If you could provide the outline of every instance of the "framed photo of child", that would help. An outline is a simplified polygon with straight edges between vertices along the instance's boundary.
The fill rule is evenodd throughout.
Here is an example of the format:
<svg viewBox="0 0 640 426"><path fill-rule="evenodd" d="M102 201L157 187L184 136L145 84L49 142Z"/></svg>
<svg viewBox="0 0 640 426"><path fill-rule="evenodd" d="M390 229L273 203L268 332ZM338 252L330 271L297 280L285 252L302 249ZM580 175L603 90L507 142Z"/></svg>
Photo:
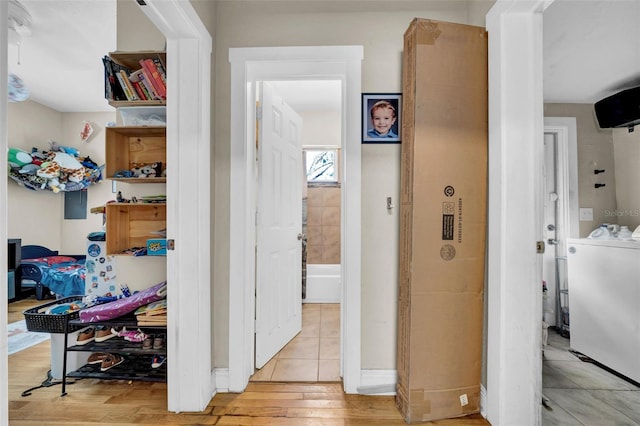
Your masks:
<svg viewBox="0 0 640 426"><path fill-rule="evenodd" d="M401 143L401 121L402 95L399 93L362 93L362 143Z"/></svg>

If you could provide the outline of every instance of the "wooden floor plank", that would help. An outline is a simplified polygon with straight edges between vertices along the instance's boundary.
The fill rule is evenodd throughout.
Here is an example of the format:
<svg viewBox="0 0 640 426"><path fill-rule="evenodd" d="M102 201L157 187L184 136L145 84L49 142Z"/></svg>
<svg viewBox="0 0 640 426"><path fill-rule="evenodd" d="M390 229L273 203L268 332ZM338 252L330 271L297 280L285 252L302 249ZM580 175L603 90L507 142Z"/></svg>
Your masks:
<svg viewBox="0 0 640 426"><path fill-rule="evenodd" d="M406 425L395 405L394 396L372 396L344 394L341 383L268 383L250 383L244 393L218 393L200 413L173 413L167 411L167 385L163 383L137 382L83 379L67 385L67 395L62 398L60 384L34 390L30 396L22 397L22 391L43 383L50 368L50 342L46 341L8 357L9 381L8 385L10 426L73 426L106 425L118 426L163 425L204 425L339 426L391 426ZM422 423L427 425L450 426L488 426L488 422L478 414L464 418ZM45 303L30 301L9 306L14 314L10 322L23 319L23 310Z"/></svg>

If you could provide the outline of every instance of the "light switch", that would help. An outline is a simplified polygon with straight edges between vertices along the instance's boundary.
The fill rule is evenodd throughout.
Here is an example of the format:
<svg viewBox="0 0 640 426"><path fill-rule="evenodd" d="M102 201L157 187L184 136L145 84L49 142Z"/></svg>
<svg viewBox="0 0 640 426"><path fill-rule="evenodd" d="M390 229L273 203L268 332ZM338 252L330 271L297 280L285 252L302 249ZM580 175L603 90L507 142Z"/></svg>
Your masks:
<svg viewBox="0 0 640 426"><path fill-rule="evenodd" d="M593 221L593 208L580 208L579 211L580 221Z"/></svg>

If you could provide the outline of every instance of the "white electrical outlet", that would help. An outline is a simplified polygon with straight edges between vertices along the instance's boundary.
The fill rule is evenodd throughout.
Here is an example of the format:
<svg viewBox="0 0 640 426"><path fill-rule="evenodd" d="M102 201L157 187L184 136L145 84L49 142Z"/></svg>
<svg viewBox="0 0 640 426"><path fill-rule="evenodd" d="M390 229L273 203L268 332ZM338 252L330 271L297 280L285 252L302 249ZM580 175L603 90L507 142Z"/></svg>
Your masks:
<svg viewBox="0 0 640 426"><path fill-rule="evenodd" d="M580 207L579 212L580 221L593 221L593 208L581 208Z"/></svg>

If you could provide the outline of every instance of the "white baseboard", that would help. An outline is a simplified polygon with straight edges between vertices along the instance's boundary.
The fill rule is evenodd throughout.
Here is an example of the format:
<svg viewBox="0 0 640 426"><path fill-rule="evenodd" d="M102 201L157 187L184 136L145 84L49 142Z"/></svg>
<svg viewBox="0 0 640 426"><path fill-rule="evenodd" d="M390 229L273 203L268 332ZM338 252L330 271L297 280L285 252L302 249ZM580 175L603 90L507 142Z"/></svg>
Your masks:
<svg viewBox="0 0 640 426"><path fill-rule="evenodd" d="M393 369L387 370L362 369L361 372L360 386L356 389L359 394L373 395L396 395L397 375L397 370Z"/></svg>
<svg viewBox="0 0 640 426"><path fill-rule="evenodd" d="M487 416L486 411L486 402L487 404L486 397L486 388L481 383L480 392L480 414L486 419Z"/></svg>
<svg viewBox="0 0 640 426"><path fill-rule="evenodd" d="M307 264L306 297L303 301L305 303L340 303L341 297L341 264Z"/></svg>
<svg viewBox="0 0 640 426"><path fill-rule="evenodd" d="M219 392L220 393L229 393L229 372L228 368L215 368L212 374L212 383L214 386L214 395Z"/></svg>

